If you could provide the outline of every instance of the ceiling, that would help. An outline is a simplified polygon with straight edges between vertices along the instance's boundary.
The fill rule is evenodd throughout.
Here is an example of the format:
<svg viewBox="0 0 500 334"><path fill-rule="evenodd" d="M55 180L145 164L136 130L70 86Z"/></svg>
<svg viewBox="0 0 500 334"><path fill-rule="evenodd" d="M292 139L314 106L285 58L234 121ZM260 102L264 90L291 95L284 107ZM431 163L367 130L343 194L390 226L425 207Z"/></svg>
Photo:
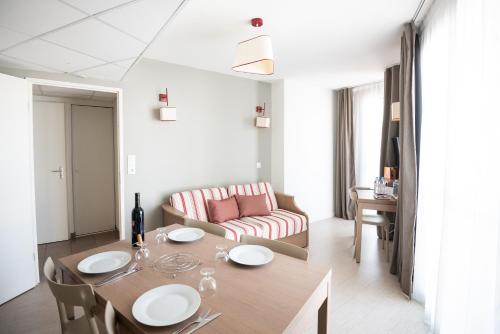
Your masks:
<svg viewBox="0 0 500 334"><path fill-rule="evenodd" d="M311 0L305 1L263 0L37 0L0 0L0 66L55 72L65 72L80 76L109 80L121 80L130 68L142 57L259 80L273 80L283 78L296 78L332 88L357 85L383 79L383 68L399 62L399 38L402 24L411 19L421 0L381 0L373 1L351 0ZM271 35L275 57L275 75L262 76L237 73L231 70L235 47L238 42L263 33ZM253 17L263 17L264 27L252 28L248 21Z"/></svg>
<svg viewBox="0 0 500 334"><path fill-rule="evenodd" d="M114 93L97 91L80 89L61 87L45 85L33 85L33 95L38 96L44 96L75 99L99 101L110 102L116 100L116 94Z"/></svg>
<svg viewBox="0 0 500 334"><path fill-rule="evenodd" d="M108 80L120 80L152 41L161 28L176 12L183 1L178 0L11 0L0 0L0 66L69 73L84 77L90 77Z"/></svg>
<svg viewBox="0 0 500 334"><path fill-rule="evenodd" d="M168 62L214 71L246 77L231 70L235 47L238 42L260 34L268 34L272 36L273 48L275 56L275 74L271 76L250 76L259 79L299 78L332 88L355 85L383 79L383 68L399 62L399 43L402 24L411 20L421 0L309 0L305 1L269 0L213 0L209 1L197 0L190 0L172 24L155 41L145 53L146 57ZM252 17L263 17L265 26L254 29L249 22Z"/></svg>

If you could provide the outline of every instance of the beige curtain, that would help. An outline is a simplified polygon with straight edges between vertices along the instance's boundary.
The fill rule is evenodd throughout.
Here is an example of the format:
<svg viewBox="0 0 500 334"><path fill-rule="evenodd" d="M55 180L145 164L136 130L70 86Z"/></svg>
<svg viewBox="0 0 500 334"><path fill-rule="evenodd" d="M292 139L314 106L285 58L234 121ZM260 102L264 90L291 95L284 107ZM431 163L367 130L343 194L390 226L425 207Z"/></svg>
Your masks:
<svg viewBox="0 0 500 334"><path fill-rule="evenodd" d="M354 219L355 213L354 205L349 196L349 188L355 185L354 149L353 120L353 113L352 88L346 88L337 91L337 102L336 157L335 180L335 216L346 219Z"/></svg>
<svg viewBox="0 0 500 334"><path fill-rule="evenodd" d="M399 127L400 147L400 171L399 175L400 185L398 204L394 236L394 246L390 269L391 273L398 275L402 289L407 296L411 296L413 281L416 215L417 201L417 173L415 123L415 114L413 99L414 89L413 85L416 32L413 23L404 24L404 29L401 41L400 88L400 123Z"/></svg>
<svg viewBox="0 0 500 334"><path fill-rule="evenodd" d="M399 122L395 122L391 121L391 106L393 102L399 102L399 83L400 65L395 65L386 69L384 75L384 110L381 139L380 162L380 168L379 175L384 176L384 166L398 167L396 161L393 142L393 138L399 136ZM395 213L386 213L391 222L395 221ZM377 231L378 236L381 240L383 237L382 229L378 226ZM393 231L391 227L390 234L390 239L393 240Z"/></svg>
<svg viewBox="0 0 500 334"><path fill-rule="evenodd" d="M392 137L398 137L399 127L399 122L391 122L391 103L400 101L399 96L399 83L400 65L395 65L385 70L384 81L384 111L382 132L380 162L380 176L384 175L384 166L396 166L396 160L394 154Z"/></svg>

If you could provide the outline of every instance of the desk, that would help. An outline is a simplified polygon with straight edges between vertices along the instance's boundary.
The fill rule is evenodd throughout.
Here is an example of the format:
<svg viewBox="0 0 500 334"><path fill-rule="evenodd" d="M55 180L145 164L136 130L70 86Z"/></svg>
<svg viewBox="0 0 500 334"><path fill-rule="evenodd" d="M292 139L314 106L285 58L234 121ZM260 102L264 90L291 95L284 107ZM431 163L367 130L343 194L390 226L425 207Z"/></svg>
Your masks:
<svg viewBox="0 0 500 334"><path fill-rule="evenodd" d="M361 219L363 214L363 210L374 210L388 212L396 212L397 208L397 200L393 198L385 199L376 199L374 196L373 190L357 190L358 198L357 202L356 223L355 248L355 254L356 262L359 263L361 258L362 229Z"/></svg>

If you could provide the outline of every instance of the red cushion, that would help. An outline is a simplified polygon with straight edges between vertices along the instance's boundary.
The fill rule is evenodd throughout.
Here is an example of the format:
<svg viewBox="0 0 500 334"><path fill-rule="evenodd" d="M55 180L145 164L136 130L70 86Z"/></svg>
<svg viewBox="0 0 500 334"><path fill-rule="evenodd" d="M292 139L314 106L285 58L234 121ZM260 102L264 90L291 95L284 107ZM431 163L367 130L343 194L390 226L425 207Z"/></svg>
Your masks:
<svg viewBox="0 0 500 334"><path fill-rule="evenodd" d="M220 200L215 200L209 199L207 202L210 222L215 223L222 223L226 221L239 218L239 212L237 203L235 197L229 197L231 198Z"/></svg>
<svg viewBox="0 0 500 334"><path fill-rule="evenodd" d="M267 216L271 214L267 206L266 201L266 194L260 194L262 195L246 196L235 195L238 206L240 217L257 216Z"/></svg>

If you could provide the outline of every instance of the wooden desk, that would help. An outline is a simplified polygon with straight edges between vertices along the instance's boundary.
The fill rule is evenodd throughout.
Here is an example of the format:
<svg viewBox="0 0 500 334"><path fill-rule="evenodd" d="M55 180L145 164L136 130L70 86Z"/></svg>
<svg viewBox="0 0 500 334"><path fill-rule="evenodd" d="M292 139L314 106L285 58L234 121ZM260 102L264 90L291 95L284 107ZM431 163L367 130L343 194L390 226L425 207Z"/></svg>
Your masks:
<svg viewBox="0 0 500 334"><path fill-rule="evenodd" d="M357 202L356 223L355 248L355 254L356 262L359 263L361 258L362 229L362 224L360 220L363 214L363 210L374 210L388 212L396 212L397 208L397 200L393 198L387 199L376 199L374 196L373 190L357 190L358 198Z"/></svg>
<svg viewBox="0 0 500 334"><path fill-rule="evenodd" d="M189 321L196 318L197 314L185 322L172 326L156 328L142 325L134 319L131 312L133 303L142 293L161 285L177 283L185 284L197 289L201 276L199 272L200 267L216 267L217 290L215 296L203 298L199 312L211 308L212 312L221 312L222 316L200 329L199 333L303 333L309 328L314 317L318 317L318 333L327 333L330 308L331 268L314 264L276 253L272 262L264 266L252 268L236 265L231 262L215 264L215 245L224 244L232 248L239 243L206 233L203 239L192 243L175 243L171 242L158 246L151 242L149 247L153 260L164 254L179 252L190 252L200 257L202 265L191 271L179 274L173 279L148 267L115 283L94 289L99 304L104 304L108 299L114 305L120 325L127 331L134 333L171 333ZM62 266L64 279L80 283L95 283L105 275L86 275L77 270L77 263L89 255L110 250L121 250L136 253L128 241L121 241L59 259ZM154 240L155 232L148 232L146 236L146 241ZM167 227L167 232L182 227L176 224Z"/></svg>

